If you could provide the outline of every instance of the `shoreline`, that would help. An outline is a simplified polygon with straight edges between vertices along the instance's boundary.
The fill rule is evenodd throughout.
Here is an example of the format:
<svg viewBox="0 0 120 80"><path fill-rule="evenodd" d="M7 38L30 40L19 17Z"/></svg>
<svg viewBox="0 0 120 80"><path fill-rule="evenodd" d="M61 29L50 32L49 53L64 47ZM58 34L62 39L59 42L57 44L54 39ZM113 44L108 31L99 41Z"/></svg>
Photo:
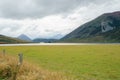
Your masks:
<svg viewBox="0 0 120 80"><path fill-rule="evenodd" d="M23 44L0 44L0 46L46 46L44 45L48 46L47 45L53 46L51 45L62 45L60 46L65 45L120 45L120 43L27 43Z"/></svg>

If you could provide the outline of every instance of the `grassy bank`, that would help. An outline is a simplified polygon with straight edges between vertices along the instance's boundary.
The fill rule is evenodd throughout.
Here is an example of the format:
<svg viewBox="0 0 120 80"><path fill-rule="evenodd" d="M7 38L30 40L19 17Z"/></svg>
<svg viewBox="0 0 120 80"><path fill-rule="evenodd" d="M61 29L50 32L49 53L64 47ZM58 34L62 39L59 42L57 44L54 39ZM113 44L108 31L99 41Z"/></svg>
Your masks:
<svg viewBox="0 0 120 80"><path fill-rule="evenodd" d="M41 67L50 71L54 71L63 72L70 76L74 76L80 80L120 80L120 68L119 70L120 64L120 57L119 59L120 53L120 45L87 45L77 46L73 45L75 46L29 46L5 47L0 47L1 51L4 49L6 49L6 52L7 54L15 56L16 55L20 52L22 52L24 55L25 60L29 61L29 62L37 64Z"/></svg>
<svg viewBox="0 0 120 80"><path fill-rule="evenodd" d="M63 75L62 73L58 72L52 72L39 67L38 65L32 64L28 62L24 61L21 65L18 65L18 59L14 57L6 55L3 55L1 52L0 55L0 80L75 80L71 78L67 78L69 77Z"/></svg>

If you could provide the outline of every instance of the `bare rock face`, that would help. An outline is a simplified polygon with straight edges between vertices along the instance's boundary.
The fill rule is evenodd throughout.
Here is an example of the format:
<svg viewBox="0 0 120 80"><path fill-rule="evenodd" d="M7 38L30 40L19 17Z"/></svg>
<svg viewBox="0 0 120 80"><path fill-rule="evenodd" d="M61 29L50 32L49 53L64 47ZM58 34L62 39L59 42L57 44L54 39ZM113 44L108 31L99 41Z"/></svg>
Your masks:
<svg viewBox="0 0 120 80"><path fill-rule="evenodd" d="M101 28L102 32L106 32L114 29L114 27L110 26L110 22L112 25L112 21L102 21L101 24Z"/></svg>

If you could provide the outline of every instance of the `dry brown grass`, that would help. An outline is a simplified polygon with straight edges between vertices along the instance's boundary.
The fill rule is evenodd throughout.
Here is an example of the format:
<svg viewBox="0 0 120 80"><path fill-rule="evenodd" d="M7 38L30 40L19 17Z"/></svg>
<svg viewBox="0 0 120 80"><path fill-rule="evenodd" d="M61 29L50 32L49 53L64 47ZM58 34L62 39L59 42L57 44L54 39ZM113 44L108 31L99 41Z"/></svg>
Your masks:
<svg viewBox="0 0 120 80"><path fill-rule="evenodd" d="M38 66L31 64L25 61L23 63L20 67L21 68L17 71L17 70L16 67L17 69L18 60L16 58L6 55L5 56L0 53L0 78L4 79L5 80L13 80L13 77L15 74L17 72L17 80L75 80L73 79L72 79L66 76L59 72L51 72L47 70L43 69Z"/></svg>

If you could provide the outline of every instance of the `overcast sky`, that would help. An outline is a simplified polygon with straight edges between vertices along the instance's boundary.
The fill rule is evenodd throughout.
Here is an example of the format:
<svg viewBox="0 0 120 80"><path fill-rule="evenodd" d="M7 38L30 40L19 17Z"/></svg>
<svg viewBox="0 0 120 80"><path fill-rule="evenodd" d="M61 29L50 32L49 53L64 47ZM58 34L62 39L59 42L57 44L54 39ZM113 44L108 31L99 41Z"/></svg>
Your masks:
<svg viewBox="0 0 120 80"><path fill-rule="evenodd" d="M95 18L104 13L112 12L116 11L120 11L120 0L0 0L0 34L15 37L19 36L21 34L25 34L31 38L33 38L31 39L39 37L42 38L58 38L67 34L81 25Z"/></svg>

